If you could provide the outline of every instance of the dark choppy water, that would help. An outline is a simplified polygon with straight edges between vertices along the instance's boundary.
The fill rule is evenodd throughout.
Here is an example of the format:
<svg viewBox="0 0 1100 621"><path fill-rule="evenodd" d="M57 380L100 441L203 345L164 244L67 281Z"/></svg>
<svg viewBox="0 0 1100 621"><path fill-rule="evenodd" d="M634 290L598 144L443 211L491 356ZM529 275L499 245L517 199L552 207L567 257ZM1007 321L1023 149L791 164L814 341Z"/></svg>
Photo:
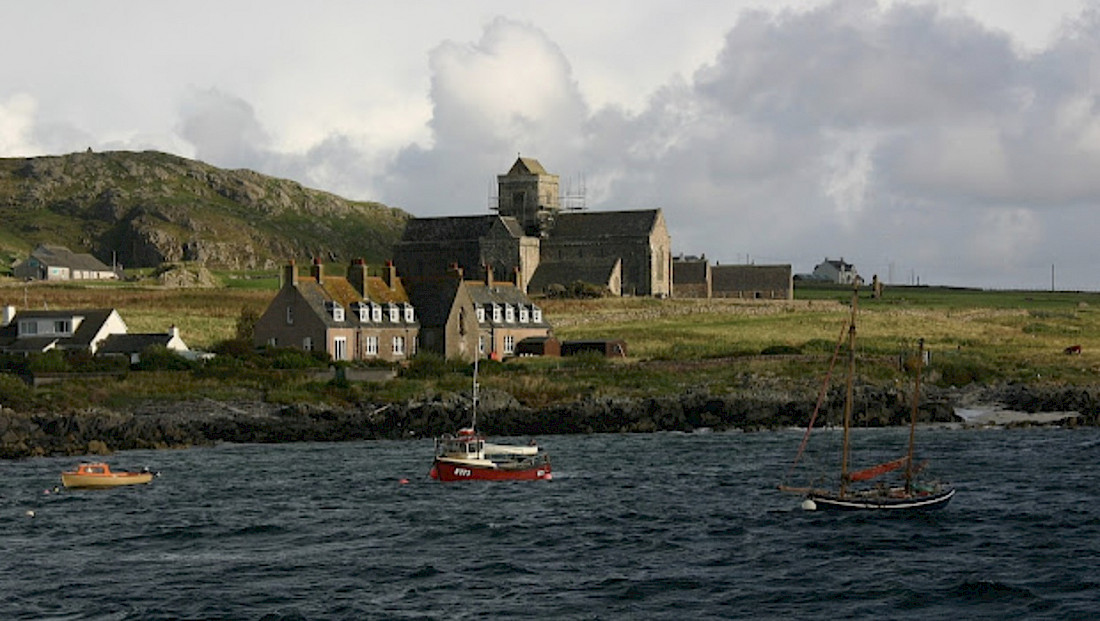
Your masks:
<svg viewBox="0 0 1100 621"><path fill-rule="evenodd" d="M183 451L121 453L107 460L117 467L149 466L163 473L151 486L96 492L43 493L75 459L41 459L0 464L0 619L210 619L551 618L565 619L870 618L912 619L1095 618L1100 614L1100 514L1096 468L1100 462L1100 430L932 430L919 433L939 475L947 474L960 491L946 511L921 517L834 515L801 512L798 498L773 491L801 439L801 432L542 437L554 458L554 482L439 484L427 478L431 441L279 445L232 445ZM856 443L904 442L904 430L859 431ZM812 461L832 459L832 448Z"/></svg>

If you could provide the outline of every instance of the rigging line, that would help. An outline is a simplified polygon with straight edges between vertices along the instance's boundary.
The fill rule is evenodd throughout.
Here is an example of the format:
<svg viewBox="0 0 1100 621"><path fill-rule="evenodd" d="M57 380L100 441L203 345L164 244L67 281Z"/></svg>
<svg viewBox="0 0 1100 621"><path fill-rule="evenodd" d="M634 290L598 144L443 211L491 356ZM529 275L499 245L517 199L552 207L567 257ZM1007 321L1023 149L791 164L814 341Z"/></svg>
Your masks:
<svg viewBox="0 0 1100 621"><path fill-rule="evenodd" d="M848 326L844 325L841 330L834 353L830 362L825 378L819 391L818 399L794 460L783 479L786 482L797 465L806 447L817 416L822 405L826 391L831 379L831 375L843 344Z"/></svg>

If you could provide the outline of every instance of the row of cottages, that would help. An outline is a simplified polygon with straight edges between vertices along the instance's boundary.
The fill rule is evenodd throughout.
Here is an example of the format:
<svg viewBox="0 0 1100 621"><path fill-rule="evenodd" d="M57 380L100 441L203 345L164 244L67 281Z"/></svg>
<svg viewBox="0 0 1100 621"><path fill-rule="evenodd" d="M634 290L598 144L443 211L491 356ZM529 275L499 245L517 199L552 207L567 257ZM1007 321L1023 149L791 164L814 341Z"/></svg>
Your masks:
<svg viewBox="0 0 1100 621"><path fill-rule="evenodd" d="M127 326L117 311L112 309L50 310L17 310L12 306L4 306L0 315L0 353L26 355L57 350L69 352L84 351L94 355L117 355L129 357L131 363L138 362L142 351L152 346L163 346L186 357L193 357L193 353L180 336L178 328L172 325L166 333L129 333Z"/></svg>
<svg viewBox="0 0 1100 621"><path fill-rule="evenodd" d="M558 175L549 174L536 159L519 157L506 175L498 175L497 214L453 217L413 218L408 222L402 238L393 248L394 262L404 278L437 278L447 274L453 263L478 280L486 279L488 271L512 280L523 293L540 296L555 286L568 287L578 281L602 287L612 294L666 297L672 294L672 266L671 241L661 209L595 212L564 209L560 200Z"/></svg>
<svg viewBox="0 0 1100 621"><path fill-rule="evenodd" d="M466 280L461 266L453 265L446 275L408 279L410 295L425 317L421 334L423 347L446 358L472 362L474 357L500 359L520 354L520 343L530 339L544 339L552 336L552 328L543 315L541 308L532 301L515 282L495 280L491 266L484 269L484 280Z"/></svg>
<svg viewBox="0 0 1100 621"><path fill-rule="evenodd" d="M446 358L472 362L475 356L501 358L516 355L518 343L529 337L547 337L552 332L541 311L514 282L496 281L487 267L485 280L465 281L461 268L454 266L445 274L433 277L399 278L394 264L386 264L381 277L370 276L364 260L356 259L349 266L346 278L325 275L320 261L314 260L309 279L299 278L293 261L284 268L283 285L255 325L254 344L324 350L335 360L372 360L399 361L409 358L421 349L437 353Z"/></svg>
<svg viewBox="0 0 1100 621"><path fill-rule="evenodd" d="M284 267L280 290L256 323L254 329L254 341L257 346L293 347L307 351L324 351L335 361L377 359L389 361L405 360L415 354L421 324L393 265L387 265L381 277L369 275L367 266L362 259L356 259L349 266L346 277L327 275L319 258L311 265L309 278L300 278L296 264L292 260Z"/></svg>
<svg viewBox="0 0 1100 621"><path fill-rule="evenodd" d="M25 280L97 280L118 278L117 272L91 255L84 253L74 253L64 246L42 244L33 250L28 258L13 267L13 275L17 278Z"/></svg>
<svg viewBox="0 0 1100 621"><path fill-rule="evenodd" d="M704 256L700 258L690 257L677 257L673 263L673 296L679 298L723 298L785 300L793 299L793 284L792 267L788 264L766 265L710 265Z"/></svg>

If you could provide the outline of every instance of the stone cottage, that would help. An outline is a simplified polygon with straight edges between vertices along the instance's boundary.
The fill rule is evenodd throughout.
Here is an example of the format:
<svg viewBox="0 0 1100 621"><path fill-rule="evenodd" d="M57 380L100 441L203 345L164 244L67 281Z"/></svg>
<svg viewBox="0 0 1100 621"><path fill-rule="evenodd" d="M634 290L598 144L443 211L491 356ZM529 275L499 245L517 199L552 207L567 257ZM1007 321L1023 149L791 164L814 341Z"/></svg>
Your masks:
<svg viewBox="0 0 1100 621"><path fill-rule="evenodd" d="M420 325L416 312L392 263L383 268L381 277L369 275L367 266L362 259L355 259L349 265L346 277L325 275L323 263L314 259L308 279L299 277L295 263L291 260L283 269L281 288L256 323L254 330L254 343L258 346L294 347L307 351L326 351L333 360L404 360L415 354Z"/></svg>

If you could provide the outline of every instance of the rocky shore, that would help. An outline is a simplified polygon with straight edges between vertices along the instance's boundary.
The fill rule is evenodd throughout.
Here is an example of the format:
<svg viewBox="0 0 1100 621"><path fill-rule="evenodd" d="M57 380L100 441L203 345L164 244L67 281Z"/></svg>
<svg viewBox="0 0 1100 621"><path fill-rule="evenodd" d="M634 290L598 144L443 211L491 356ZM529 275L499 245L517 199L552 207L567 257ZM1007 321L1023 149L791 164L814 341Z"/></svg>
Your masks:
<svg viewBox="0 0 1100 621"><path fill-rule="evenodd" d="M276 405L258 402L230 403L204 399L144 404L124 411L97 408L70 412L27 413L0 408L0 459L55 455L105 454L121 450L202 446L221 442L269 443L433 437L469 424L469 397L449 392L424 400L395 404L371 404L342 408L310 404ZM483 391L479 410L478 429L495 436L534 436L554 434L618 433L738 429L747 431L803 426L815 408L817 395L802 391L762 390L733 395L718 395L697 389L675 397L644 399L582 398L570 404L532 410L505 393ZM1024 424L1098 425L1100 386L1080 387L1009 385L947 389L928 388L918 409L921 422L969 424ZM862 384L855 389L855 423L860 426L885 426L906 424L912 408L906 391ZM836 390L824 399L817 425L836 425L842 416L843 396ZM1010 418L976 420L958 414L981 409L1014 413Z"/></svg>

